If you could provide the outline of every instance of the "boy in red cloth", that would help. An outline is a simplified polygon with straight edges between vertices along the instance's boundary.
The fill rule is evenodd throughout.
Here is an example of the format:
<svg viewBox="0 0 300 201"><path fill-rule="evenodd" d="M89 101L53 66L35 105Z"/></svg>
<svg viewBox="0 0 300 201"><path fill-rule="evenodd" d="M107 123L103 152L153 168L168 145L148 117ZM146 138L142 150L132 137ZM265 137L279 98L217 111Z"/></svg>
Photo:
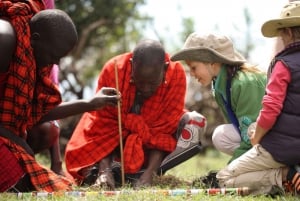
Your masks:
<svg viewBox="0 0 300 201"><path fill-rule="evenodd" d="M0 1L0 60L2 83L0 83L0 187L0 192L9 191L45 191L50 192L62 190L70 190L72 182L39 165L35 159L32 151L26 142L27 131L37 124L100 108L108 104L115 105L119 97L115 89L109 88L102 88L95 97L88 101L82 100L66 103L61 103L61 97L57 87L50 78L51 65L58 63L59 59L66 55L75 45L77 41L77 34L75 26L69 16L64 12L60 10L44 10L44 3L40 0L31 0L23 1L11 0L9 1Z"/></svg>
<svg viewBox="0 0 300 201"><path fill-rule="evenodd" d="M61 155L59 137L60 139L60 128L59 121L56 120L47 122L34 126L30 131L28 129L26 142L27 142L34 152L36 154L41 152L45 150L49 150L50 156L51 170L60 175L65 175L62 165L62 159ZM59 85L59 79L58 81L59 73L59 66L56 64L54 64L51 69L50 78L54 84ZM43 0L45 5L45 9L55 9L55 0Z"/></svg>

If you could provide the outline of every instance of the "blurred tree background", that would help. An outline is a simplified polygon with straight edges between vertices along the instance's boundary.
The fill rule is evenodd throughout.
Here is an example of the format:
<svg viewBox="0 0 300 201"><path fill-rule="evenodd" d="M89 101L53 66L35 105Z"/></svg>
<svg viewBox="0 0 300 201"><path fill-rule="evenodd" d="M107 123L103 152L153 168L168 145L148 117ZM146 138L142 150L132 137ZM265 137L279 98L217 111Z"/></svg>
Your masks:
<svg viewBox="0 0 300 201"><path fill-rule="evenodd" d="M56 2L56 7L65 11L69 14L74 21L78 31L79 37L78 43L74 50L60 62L60 84L63 100L66 101L74 99L85 98L85 93L90 95L94 93L95 83L102 66L107 59L115 55L132 50L135 44L142 38L146 25L150 26L152 30L163 45L166 41L155 28L152 17L144 13L139 12L139 7L146 4L145 0L60 0ZM188 86L188 91L186 99L186 105L187 109L197 111L205 116L208 121L208 126L204 141L202 142L204 146L212 146L211 139L211 135L215 127L219 124L224 123L224 119L217 106L211 94L210 87L203 87L192 78L189 77L188 69L187 68ZM61 137L62 151L64 151L65 146L73 131L81 115L61 119ZM244 14L246 30L238 30L238 27L233 28L247 35L244 48L239 50L247 57L252 48L250 31L247 30L251 25L251 18L247 9L245 7ZM195 30L195 26L194 19L183 17L181 22L182 30L179 34L183 45L183 43L188 35ZM173 47L175 51L181 47Z"/></svg>

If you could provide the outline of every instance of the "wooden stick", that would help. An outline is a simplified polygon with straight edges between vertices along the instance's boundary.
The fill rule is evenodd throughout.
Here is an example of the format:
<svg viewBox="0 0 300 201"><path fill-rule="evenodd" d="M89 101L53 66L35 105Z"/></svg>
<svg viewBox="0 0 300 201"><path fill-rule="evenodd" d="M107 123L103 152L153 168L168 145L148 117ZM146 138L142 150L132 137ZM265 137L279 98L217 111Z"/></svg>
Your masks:
<svg viewBox="0 0 300 201"><path fill-rule="evenodd" d="M121 165L121 170L122 182L122 186L126 185L125 184L125 180L124 165L123 148L122 128L121 119L121 108L120 99L117 103L118 111L118 125L119 131L120 147ZM118 74L117 63L116 59L114 65L115 71L116 89L119 94Z"/></svg>

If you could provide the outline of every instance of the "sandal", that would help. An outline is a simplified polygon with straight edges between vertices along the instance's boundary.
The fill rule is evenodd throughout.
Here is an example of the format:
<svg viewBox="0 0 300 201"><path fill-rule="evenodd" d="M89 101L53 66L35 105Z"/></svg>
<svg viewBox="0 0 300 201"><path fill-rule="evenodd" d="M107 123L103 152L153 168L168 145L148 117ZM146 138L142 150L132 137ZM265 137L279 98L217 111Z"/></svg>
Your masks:
<svg viewBox="0 0 300 201"><path fill-rule="evenodd" d="M82 174L84 177L83 182L82 180L81 186L90 186L94 184L95 184L96 181L98 177L99 171L99 163L95 163L94 165L88 168L82 169Z"/></svg>

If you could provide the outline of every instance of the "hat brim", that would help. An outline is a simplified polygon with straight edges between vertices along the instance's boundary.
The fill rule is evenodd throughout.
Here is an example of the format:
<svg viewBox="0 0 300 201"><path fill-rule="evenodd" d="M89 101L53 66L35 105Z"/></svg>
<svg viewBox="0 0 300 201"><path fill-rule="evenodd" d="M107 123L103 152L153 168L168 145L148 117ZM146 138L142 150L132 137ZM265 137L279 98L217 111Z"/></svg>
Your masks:
<svg viewBox="0 0 300 201"><path fill-rule="evenodd" d="M246 60L242 59L242 57L239 53L235 52L235 57L237 57L233 60L231 60L225 57L217 52L212 50L213 49L205 48L190 48L188 49L184 49L174 54L171 58L172 61L187 60L192 61L211 62L217 62L225 64L234 65L240 65L246 62Z"/></svg>
<svg viewBox="0 0 300 201"><path fill-rule="evenodd" d="M261 31L263 35L263 36L268 37L274 37L278 36L278 29L282 28L291 27L300 26L300 17L289 17L291 18L278 19L270 20L266 22L262 25Z"/></svg>

